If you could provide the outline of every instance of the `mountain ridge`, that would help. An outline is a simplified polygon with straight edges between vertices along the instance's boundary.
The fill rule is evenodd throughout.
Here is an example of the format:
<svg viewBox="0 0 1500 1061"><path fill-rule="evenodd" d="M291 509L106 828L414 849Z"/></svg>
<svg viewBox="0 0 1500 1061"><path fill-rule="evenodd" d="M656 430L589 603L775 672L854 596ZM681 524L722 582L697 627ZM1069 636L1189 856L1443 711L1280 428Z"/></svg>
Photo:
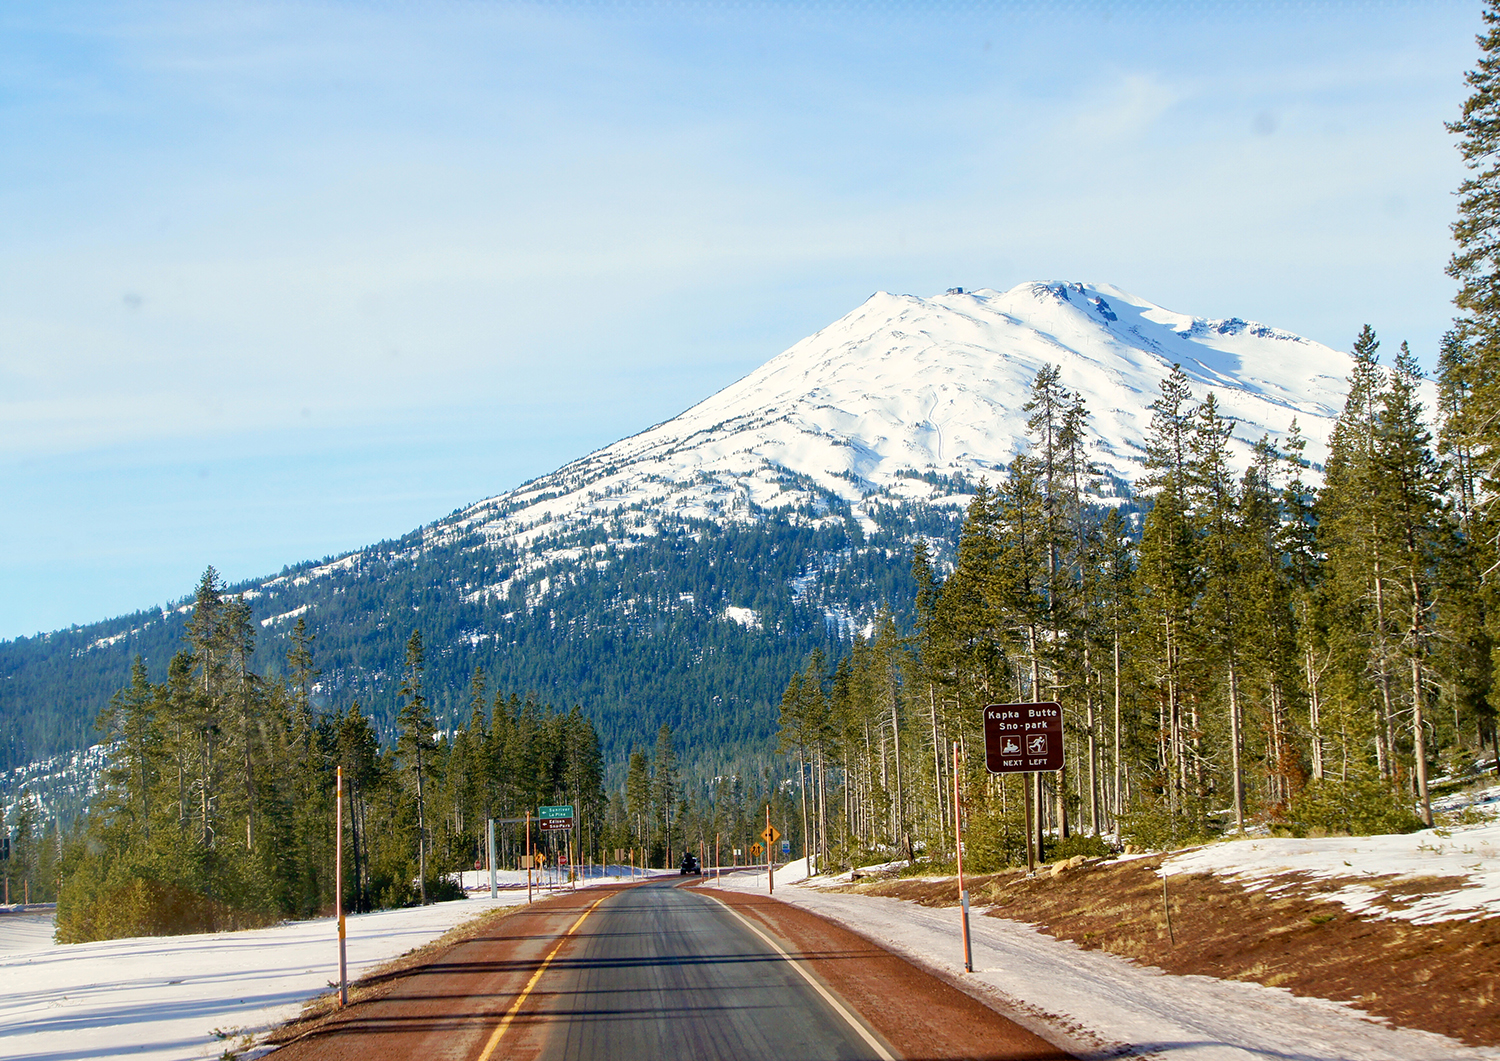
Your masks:
<svg viewBox="0 0 1500 1061"><path fill-rule="evenodd" d="M1028 282L1007 290L952 291L928 298L878 292L853 310L677 416L569 462L553 472L462 508L398 538L233 586L251 601L262 671L274 675L294 618L302 615L318 634L319 698L329 708L357 699L389 733L404 640L418 624L429 647L429 679L438 716L467 717L467 680L478 663L504 692L532 690L563 705L579 701L596 721L607 755L619 756L668 721L707 770L766 760L781 688L812 647L835 653L885 605L901 611L914 593L907 565L915 538L927 539L940 563L952 554L964 508L981 478L995 479L1024 444L1024 403L1037 368L1058 364L1062 385L1083 395L1093 416L1094 456L1107 475L1099 503L1129 504L1158 383L1180 362L1199 398L1214 388L1224 413L1241 421L1235 457L1243 466L1252 436L1281 437L1297 418L1318 461L1342 399L1351 357L1307 339L1241 318L1211 319L1176 313L1108 285ZM187 608L181 604L0 645L0 768L69 751L88 743L92 722L140 652L158 682L179 642Z"/></svg>

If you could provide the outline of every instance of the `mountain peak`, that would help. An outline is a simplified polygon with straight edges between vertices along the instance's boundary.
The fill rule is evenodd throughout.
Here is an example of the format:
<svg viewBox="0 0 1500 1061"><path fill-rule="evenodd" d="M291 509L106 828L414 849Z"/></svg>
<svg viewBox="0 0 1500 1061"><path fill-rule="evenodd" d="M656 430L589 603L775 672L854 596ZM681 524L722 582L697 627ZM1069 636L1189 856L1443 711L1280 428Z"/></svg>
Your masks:
<svg viewBox="0 0 1500 1061"><path fill-rule="evenodd" d="M453 529L521 543L550 539L571 526L621 519L648 530L654 519L667 515L722 521L755 521L768 509L817 517L830 506L943 500L933 481L994 480L1026 445L1024 405L1037 369L1055 363L1063 386L1083 397L1091 415L1094 460L1113 479L1132 484L1141 474L1151 404L1174 364L1181 364L1199 397L1213 389L1224 414L1239 422L1234 456L1247 464L1253 438L1284 436L1295 418L1309 440L1309 458L1323 460L1328 432L1342 402L1350 356L1298 336L1239 318L1216 320L1173 312L1108 284L1035 280L1006 289L957 289L927 297L878 291L850 312L678 416L581 458L512 492L479 503L458 514Z"/></svg>

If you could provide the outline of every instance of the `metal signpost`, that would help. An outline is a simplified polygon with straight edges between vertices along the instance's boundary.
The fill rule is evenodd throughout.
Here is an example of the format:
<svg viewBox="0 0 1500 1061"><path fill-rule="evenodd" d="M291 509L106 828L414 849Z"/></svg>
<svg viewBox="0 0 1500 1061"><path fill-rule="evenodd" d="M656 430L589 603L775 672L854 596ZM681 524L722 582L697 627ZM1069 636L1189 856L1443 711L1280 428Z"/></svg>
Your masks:
<svg viewBox="0 0 1500 1061"><path fill-rule="evenodd" d="M964 955L964 965L967 972L973 971L969 924L969 897L964 881L962 856L961 805L959 784L960 780L960 765L959 744L955 741L953 745L953 775L954 781L953 804L953 817L955 828L955 847L962 918L962 936Z"/></svg>
<svg viewBox="0 0 1500 1061"><path fill-rule="evenodd" d="M495 830L495 825L516 824L527 823L529 832L529 817L519 818L487 818L487 850L489 870L490 890L490 898L495 899L497 895L497 848ZM523 864L522 869L527 867Z"/></svg>
<svg viewBox="0 0 1500 1061"><path fill-rule="evenodd" d="M1061 705L1055 702L992 704L984 707L984 731L987 770L995 774L1018 773L1025 775L1058 771L1063 768L1063 714ZM1031 776L1026 776L1023 785L1025 796L1028 872L1034 872L1041 833L1039 807L1033 810ZM1033 817L1037 820L1033 837Z"/></svg>
<svg viewBox="0 0 1500 1061"><path fill-rule="evenodd" d="M556 805L538 807L538 823L541 830L546 833L570 832L574 823L574 805ZM556 837L549 837L552 846L556 848ZM556 874L557 863L554 859L554 878ZM566 838L570 841L571 837Z"/></svg>
<svg viewBox="0 0 1500 1061"><path fill-rule="evenodd" d="M767 860L768 882L768 893L774 893L773 851L776 841L780 839L781 834L770 822L770 807L768 803L766 813L766 826L760 835L764 839Z"/></svg>

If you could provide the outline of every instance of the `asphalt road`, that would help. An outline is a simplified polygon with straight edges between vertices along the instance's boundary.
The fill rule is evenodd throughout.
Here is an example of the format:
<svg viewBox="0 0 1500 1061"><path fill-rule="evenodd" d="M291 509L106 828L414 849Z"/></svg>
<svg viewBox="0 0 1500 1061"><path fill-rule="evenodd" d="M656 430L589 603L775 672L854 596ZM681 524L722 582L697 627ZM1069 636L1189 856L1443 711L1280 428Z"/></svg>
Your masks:
<svg viewBox="0 0 1500 1061"><path fill-rule="evenodd" d="M545 1061L662 1061L666 1059L738 1058L747 1061L851 1061L894 1056L889 1047L830 993L820 992L774 944L728 907L708 895L663 882L623 891L597 906L576 930L574 947L554 961L535 991L534 1025L541 1031L538 1056Z"/></svg>
<svg viewBox="0 0 1500 1061"><path fill-rule="evenodd" d="M360 985L349 1008L290 1026L273 1039L283 1044L276 1061L718 1061L810 1061L896 1058L1061 1061L1068 1055L962 993L854 933L766 896L681 887L679 877L636 885L564 892L501 916L445 950Z"/></svg>

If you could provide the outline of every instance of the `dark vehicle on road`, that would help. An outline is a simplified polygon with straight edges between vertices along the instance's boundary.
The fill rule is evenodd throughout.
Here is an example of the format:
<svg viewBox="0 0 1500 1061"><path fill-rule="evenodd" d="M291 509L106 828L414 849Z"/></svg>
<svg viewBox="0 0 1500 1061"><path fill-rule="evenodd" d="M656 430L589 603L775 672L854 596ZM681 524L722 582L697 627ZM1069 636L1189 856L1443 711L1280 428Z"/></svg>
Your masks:
<svg viewBox="0 0 1500 1061"><path fill-rule="evenodd" d="M698 858L695 854L688 853L683 856L680 871L681 875L696 874L701 874L701 866Z"/></svg>

